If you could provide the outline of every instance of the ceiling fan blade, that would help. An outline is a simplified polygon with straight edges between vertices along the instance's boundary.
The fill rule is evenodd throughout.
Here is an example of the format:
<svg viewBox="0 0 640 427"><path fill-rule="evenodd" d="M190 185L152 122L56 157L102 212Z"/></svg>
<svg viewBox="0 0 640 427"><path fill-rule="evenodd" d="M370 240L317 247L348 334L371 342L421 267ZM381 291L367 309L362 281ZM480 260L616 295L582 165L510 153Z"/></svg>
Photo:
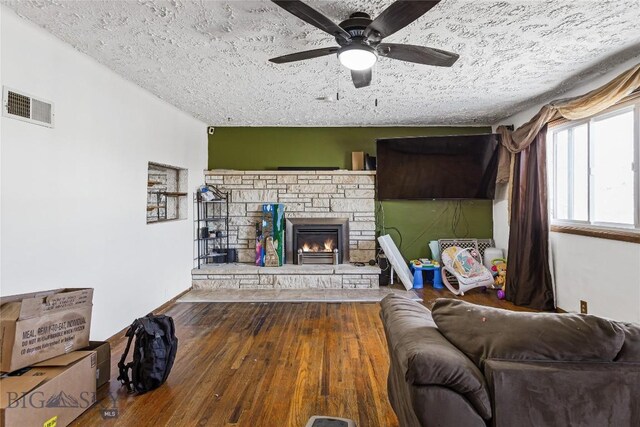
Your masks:
<svg viewBox="0 0 640 427"><path fill-rule="evenodd" d="M365 30L365 36L374 36L381 39L387 37L408 25L417 19L439 3L439 0L433 1L397 1L392 4L386 9L376 18L368 26Z"/></svg>
<svg viewBox="0 0 640 427"><path fill-rule="evenodd" d="M278 64L286 63L304 60L325 56L335 53L340 49L337 47L330 47L324 48L299 52L278 57L270 59L268 61Z"/></svg>
<svg viewBox="0 0 640 427"><path fill-rule="evenodd" d="M351 38L350 34L341 27L336 24L327 17L301 1L295 0L272 0L272 2L304 21L334 36L341 36L346 40L350 40Z"/></svg>
<svg viewBox="0 0 640 427"><path fill-rule="evenodd" d="M365 87L370 85L372 78L372 68L358 71L356 70L351 70L351 74L354 85L356 88L360 88Z"/></svg>
<svg viewBox="0 0 640 427"><path fill-rule="evenodd" d="M450 67L458 60L459 55L454 53L438 49L420 46L404 44L380 43L377 48L379 55L385 57L410 62L435 66Z"/></svg>

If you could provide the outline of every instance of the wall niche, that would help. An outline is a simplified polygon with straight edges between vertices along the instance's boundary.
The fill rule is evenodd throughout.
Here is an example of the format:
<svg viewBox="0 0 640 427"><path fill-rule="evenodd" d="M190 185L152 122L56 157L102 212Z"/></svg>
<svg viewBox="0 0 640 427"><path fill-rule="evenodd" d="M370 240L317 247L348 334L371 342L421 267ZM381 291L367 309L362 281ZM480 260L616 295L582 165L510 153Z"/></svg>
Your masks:
<svg viewBox="0 0 640 427"><path fill-rule="evenodd" d="M146 218L148 224L183 219L187 219L187 193L188 171L183 168L151 162L148 163Z"/></svg>

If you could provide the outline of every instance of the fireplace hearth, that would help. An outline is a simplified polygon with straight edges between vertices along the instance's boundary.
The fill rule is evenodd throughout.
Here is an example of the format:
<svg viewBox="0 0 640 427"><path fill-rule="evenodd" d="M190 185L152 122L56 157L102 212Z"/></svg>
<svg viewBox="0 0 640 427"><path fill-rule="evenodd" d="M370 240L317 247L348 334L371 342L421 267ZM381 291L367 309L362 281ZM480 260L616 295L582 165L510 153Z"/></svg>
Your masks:
<svg viewBox="0 0 640 427"><path fill-rule="evenodd" d="M348 252L349 246L348 218L293 218L286 220L286 242L285 246L286 252L286 262L296 264L340 264L349 260Z"/></svg>

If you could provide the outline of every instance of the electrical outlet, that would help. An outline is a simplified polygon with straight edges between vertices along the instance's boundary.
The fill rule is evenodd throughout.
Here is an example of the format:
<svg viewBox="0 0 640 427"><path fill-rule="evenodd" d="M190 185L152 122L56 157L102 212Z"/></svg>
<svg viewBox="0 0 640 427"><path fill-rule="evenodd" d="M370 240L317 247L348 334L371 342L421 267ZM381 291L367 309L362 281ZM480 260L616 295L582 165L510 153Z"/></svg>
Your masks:
<svg viewBox="0 0 640 427"><path fill-rule="evenodd" d="M582 314L586 314L588 313L588 309L587 302L583 300L580 300L580 311Z"/></svg>

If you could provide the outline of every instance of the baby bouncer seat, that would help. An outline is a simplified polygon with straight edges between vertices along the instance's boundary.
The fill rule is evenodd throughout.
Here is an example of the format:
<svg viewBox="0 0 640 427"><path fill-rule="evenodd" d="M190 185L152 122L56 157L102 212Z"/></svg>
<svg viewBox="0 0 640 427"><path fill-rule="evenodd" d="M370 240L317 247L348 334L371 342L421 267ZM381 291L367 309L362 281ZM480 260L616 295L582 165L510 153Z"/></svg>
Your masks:
<svg viewBox="0 0 640 427"><path fill-rule="evenodd" d="M443 264L442 271L442 280L449 290L456 295L462 295L469 290L478 287L492 287L494 280L491 273L474 255L478 256L474 249L464 249L457 246L451 246L442 252L442 260ZM450 276L454 276L458 283L457 289L451 281Z"/></svg>

